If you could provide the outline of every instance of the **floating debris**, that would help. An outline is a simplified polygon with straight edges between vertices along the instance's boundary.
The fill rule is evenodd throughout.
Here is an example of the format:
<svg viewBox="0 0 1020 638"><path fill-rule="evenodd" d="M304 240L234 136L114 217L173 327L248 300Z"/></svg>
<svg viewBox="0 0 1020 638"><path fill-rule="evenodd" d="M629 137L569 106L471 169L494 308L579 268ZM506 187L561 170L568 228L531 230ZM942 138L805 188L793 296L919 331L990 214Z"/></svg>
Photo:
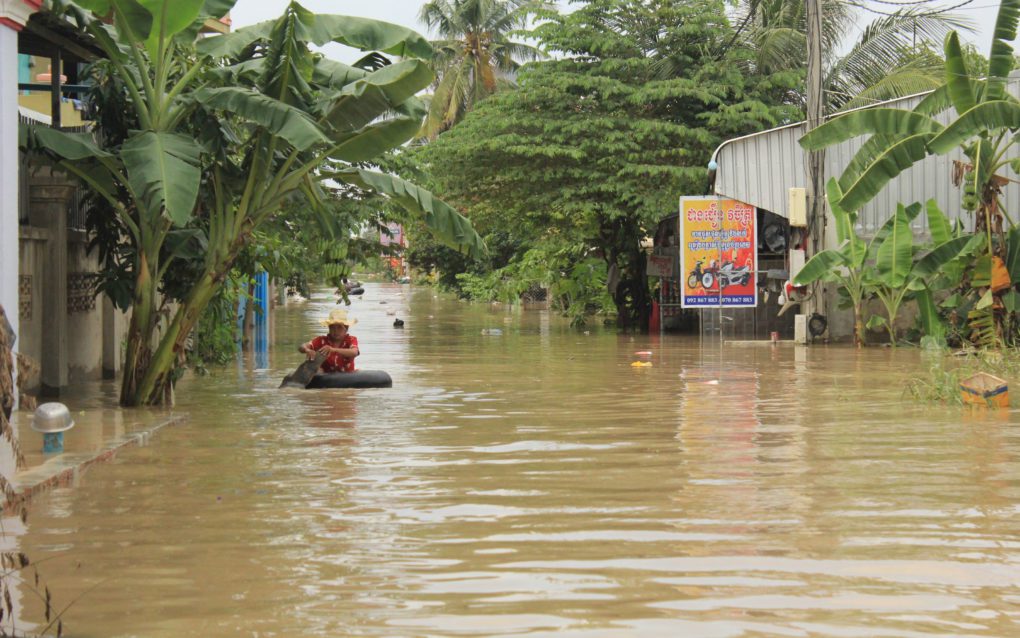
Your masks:
<svg viewBox="0 0 1020 638"><path fill-rule="evenodd" d="M960 382L961 399L966 404L976 405L986 407L1009 408L1008 386L1005 380L983 372L980 372Z"/></svg>

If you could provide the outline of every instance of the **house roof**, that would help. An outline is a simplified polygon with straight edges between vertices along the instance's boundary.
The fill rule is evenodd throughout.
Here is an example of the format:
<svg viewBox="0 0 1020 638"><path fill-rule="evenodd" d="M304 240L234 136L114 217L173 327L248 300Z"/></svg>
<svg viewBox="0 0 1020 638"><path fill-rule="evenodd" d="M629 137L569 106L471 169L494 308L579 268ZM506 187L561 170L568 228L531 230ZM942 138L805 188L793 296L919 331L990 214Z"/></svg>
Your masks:
<svg viewBox="0 0 1020 638"><path fill-rule="evenodd" d="M801 122L722 142L712 157L717 163L714 191L717 195L739 200L787 218L789 188L807 186L804 165L805 152L797 142L806 133L806 124ZM877 197L861 208L858 214L858 229L865 233L873 232L895 211L898 203L909 204L934 198L951 219L970 217L961 208L961 191L951 183L953 160L967 161L961 151L955 150L947 155L929 156L890 181ZM866 140L866 135L826 148L824 165L827 178L839 176ZM908 109L914 108L928 93L922 93L874 105ZM1007 211L1020 211L1020 188L1006 188L1005 193ZM1020 97L1020 77L1011 77L1008 83L1010 93ZM955 117L955 111L949 110L938 115L937 119L945 125ZM915 230L923 231L927 224L922 214L915 222ZM1004 177L1016 180L1020 177L1006 167Z"/></svg>
<svg viewBox="0 0 1020 638"><path fill-rule="evenodd" d="M30 55L52 57L58 50L64 59L85 62L105 57L102 51L90 36L63 18L47 11L40 11L33 14L23 30L18 34L18 52Z"/></svg>

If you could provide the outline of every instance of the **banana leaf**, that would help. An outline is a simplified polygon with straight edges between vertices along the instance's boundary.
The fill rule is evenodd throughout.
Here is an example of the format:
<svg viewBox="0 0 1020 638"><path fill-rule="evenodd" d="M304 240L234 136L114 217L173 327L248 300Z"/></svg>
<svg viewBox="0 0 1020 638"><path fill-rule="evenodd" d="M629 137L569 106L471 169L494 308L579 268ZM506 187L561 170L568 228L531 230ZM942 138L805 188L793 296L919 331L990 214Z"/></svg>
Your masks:
<svg viewBox="0 0 1020 638"><path fill-rule="evenodd" d="M178 226L184 226L193 214L201 180L200 156L201 148L193 138L182 134L160 133L149 131L132 135L122 146L121 154L125 165L128 169L128 180L137 197L142 201L150 215L158 215L161 208L165 209L167 216Z"/></svg>
<svg viewBox="0 0 1020 638"><path fill-rule="evenodd" d="M152 22L149 34L145 41L145 47L151 59L155 60L161 51L165 49L167 43L172 37L190 27L198 18L205 4L205 0L138 0L138 3L148 10L152 17Z"/></svg>
<svg viewBox="0 0 1020 638"><path fill-rule="evenodd" d="M989 254L985 253L978 256L975 261L971 279L971 288L981 288L991 286L992 263L992 259Z"/></svg>
<svg viewBox="0 0 1020 638"><path fill-rule="evenodd" d="M20 123L19 138L21 138L21 147L34 150L45 149L62 158L74 161L90 158L109 158L114 156L110 153L103 150L96 144L91 134L85 133L73 133L65 132L46 126Z"/></svg>
<svg viewBox="0 0 1020 638"><path fill-rule="evenodd" d="M918 308L920 321L922 330L925 335L937 341L940 345L944 345L944 341L947 330L945 323L944 323L936 305L931 290L924 288L916 293L915 298Z"/></svg>
<svg viewBox="0 0 1020 638"><path fill-rule="evenodd" d="M1020 295L1014 290L1008 290L1001 298L1003 305L1007 311L1012 313L1015 312L1020 311Z"/></svg>
<svg viewBox="0 0 1020 638"><path fill-rule="evenodd" d="M958 114L962 114L972 108L977 102L960 44L958 34L954 31L947 36L944 47L944 51L946 62L946 83L951 101Z"/></svg>
<svg viewBox="0 0 1020 638"><path fill-rule="evenodd" d="M876 263L877 271L883 283L891 288L898 288L904 285L912 267L913 235L907 211L903 205L898 205L896 214L891 218L891 224L886 224L890 230L876 248Z"/></svg>
<svg viewBox="0 0 1020 638"><path fill-rule="evenodd" d="M363 129L336 147L330 153L330 159L345 161L351 163L368 161L386 151L392 149L413 138L421 126L421 120L399 118L372 125Z"/></svg>
<svg viewBox="0 0 1020 638"><path fill-rule="evenodd" d="M136 41L143 42L149 37L153 26L153 16L150 11L136 0L76 0L76 4L93 12L97 17L102 18L113 12L118 30L127 30Z"/></svg>
<svg viewBox="0 0 1020 638"><path fill-rule="evenodd" d="M434 54L431 44L420 34L410 29L394 24L365 18L337 15L317 15L311 33L311 40L316 44L321 46L333 41L365 51L378 51L404 58L417 58L430 61Z"/></svg>
<svg viewBox="0 0 1020 638"><path fill-rule="evenodd" d="M799 142L802 147L808 150L818 150L866 134L888 135L900 138L906 135L916 135L941 130L942 125L927 115L902 109L881 107L865 109L850 112L830 120L802 137Z"/></svg>
<svg viewBox="0 0 1020 638"><path fill-rule="evenodd" d="M1015 64L1013 49L1010 43L1016 40L1018 23L1020 23L1020 0L1001 0L998 11L989 58L986 100L999 100L1005 93L1005 85L1008 77Z"/></svg>
<svg viewBox="0 0 1020 638"><path fill-rule="evenodd" d="M193 44L196 40L205 23L209 19L218 20L228 15L235 4L237 0L205 0L201 9L197 17L187 28L182 30L175 36L175 40L184 44L189 45Z"/></svg>
<svg viewBox="0 0 1020 638"><path fill-rule="evenodd" d="M926 213L929 230L932 236L933 243L936 245L942 244L953 238L954 234L952 230L951 222L938 205L934 199L929 199L926 205Z"/></svg>
<svg viewBox="0 0 1020 638"><path fill-rule="evenodd" d="M911 275L918 278L925 278L937 273L949 262L980 244L981 240L980 236L963 236L950 239L938 245L922 258L915 263L911 271Z"/></svg>
<svg viewBox="0 0 1020 638"><path fill-rule="evenodd" d="M326 58L316 59L313 75L313 82L317 85L323 87L331 87L335 89L340 89L353 82L361 79L368 75L368 71Z"/></svg>
<svg viewBox="0 0 1020 638"><path fill-rule="evenodd" d="M970 339L979 346L985 348L995 348L1000 344L996 330L990 290L986 296L990 300L982 306L980 301L968 314L968 326L971 332Z"/></svg>
<svg viewBox="0 0 1020 638"><path fill-rule="evenodd" d="M984 132L997 129L1015 129L1020 127L1020 105L1004 100L999 100L981 103L967 110L942 131L933 137L929 143L929 148L933 153L944 154L955 149L968 140Z"/></svg>
<svg viewBox="0 0 1020 638"><path fill-rule="evenodd" d="M888 135L880 135L876 134L869 137L855 154L838 179L839 187L844 190L850 187L871 164L890 146L898 140L900 136Z"/></svg>
<svg viewBox="0 0 1020 638"><path fill-rule="evenodd" d="M847 259L847 266L854 269L859 269L864 263L867 253L867 245L856 233L854 226L856 221L856 214L845 211L838 203L842 197L839 186L834 178L830 178L826 186L826 191L830 209L836 221L837 240L842 246L841 250Z"/></svg>
<svg viewBox="0 0 1020 638"><path fill-rule="evenodd" d="M424 223L438 239L449 246L473 257L480 258L488 254L484 242L472 226L469 220L443 201L435 197L428 191L395 176L361 169L349 169L329 173L328 177L382 194L412 213L422 215Z"/></svg>
<svg viewBox="0 0 1020 638"><path fill-rule="evenodd" d="M838 268L850 266L845 250L847 243L837 249L824 250L812 256L795 276L793 280L794 285L800 286L807 285L819 280L824 280L838 272Z"/></svg>
<svg viewBox="0 0 1020 638"><path fill-rule="evenodd" d="M195 99L204 106L234 113L265 128L269 133L282 138L299 150L304 150L318 143L330 143L329 139L312 119L301 110L250 89L238 87L203 88L195 93Z"/></svg>
<svg viewBox="0 0 1020 638"><path fill-rule="evenodd" d="M1005 263L1010 276L1010 280L1015 282L1020 280L1020 226L1014 226L1008 232L1006 236L1007 246L1007 257Z"/></svg>
<svg viewBox="0 0 1020 638"><path fill-rule="evenodd" d="M110 26L97 21L94 21L87 24L85 29L95 40L98 45L107 55L111 59L123 64L128 59L128 52L126 48L118 43L114 29Z"/></svg>
<svg viewBox="0 0 1020 638"><path fill-rule="evenodd" d="M848 211L855 211L875 197L889 181L928 155L927 144L933 133L922 133L905 138L891 146L876 159L846 191L840 205Z"/></svg>
<svg viewBox="0 0 1020 638"><path fill-rule="evenodd" d="M896 222L896 216L891 216L883 224L872 239L869 245L869 251L872 257L880 244L884 242L887 236L892 232L893 226ZM921 210L920 204L916 202L903 208L908 221L912 223Z"/></svg>
<svg viewBox="0 0 1020 638"><path fill-rule="evenodd" d="M346 132L356 130L404 102L429 85L434 76L428 65L419 60L405 60L385 67L344 86L334 99L325 117L326 121L336 130Z"/></svg>
<svg viewBox="0 0 1020 638"><path fill-rule="evenodd" d="M307 38L319 46L335 42L363 50L373 50L408 58L431 59L433 54L432 47L424 37L412 30L398 25L370 19L335 15L316 15L305 33L299 34L302 39ZM276 21L265 21L223 35L206 38L197 43L200 54L216 57L237 57L255 41L268 41Z"/></svg>
<svg viewBox="0 0 1020 638"><path fill-rule="evenodd" d="M943 85L925 96L917 106L913 110L914 112L926 115L934 115L942 112L952 107L952 102L949 93L948 86Z"/></svg>

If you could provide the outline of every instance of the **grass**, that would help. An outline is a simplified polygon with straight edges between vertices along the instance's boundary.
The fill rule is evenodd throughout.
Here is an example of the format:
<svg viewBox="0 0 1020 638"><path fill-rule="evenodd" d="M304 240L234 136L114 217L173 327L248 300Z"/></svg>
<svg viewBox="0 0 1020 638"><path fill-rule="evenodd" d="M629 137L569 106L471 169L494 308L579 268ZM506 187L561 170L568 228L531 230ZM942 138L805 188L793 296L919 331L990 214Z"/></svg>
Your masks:
<svg viewBox="0 0 1020 638"><path fill-rule="evenodd" d="M985 372L1008 380L1020 377L1020 349L1006 349L1004 350L964 350L955 352L941 351L932 352L926 356L928 367L927 371L906 381L905 393L919 402L963 405L959 389L960 381L980 372Z"/></svg>

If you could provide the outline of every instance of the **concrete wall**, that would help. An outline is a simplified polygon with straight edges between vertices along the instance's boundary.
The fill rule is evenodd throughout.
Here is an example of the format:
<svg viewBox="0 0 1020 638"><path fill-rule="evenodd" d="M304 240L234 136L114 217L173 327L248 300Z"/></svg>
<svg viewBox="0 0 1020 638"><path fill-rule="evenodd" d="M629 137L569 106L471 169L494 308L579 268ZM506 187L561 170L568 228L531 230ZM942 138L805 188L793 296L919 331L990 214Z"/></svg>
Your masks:
<svg viewBox="0 0 1020 638"><path fill-rule="evenodd" d="M19 351L39 364L41 360L42 342L43 334L42 327L44 283L44 260L49 241L49 233L44 229L22 225L19 229L19 265L18 269L19 287L18 315L19 319ZM39 383L38 374L35 379L25 379L26 387L33 394Z"/></svg>
<svg viewBox="0 0 1020 638"><path fill-rule="evenodd" d="M95 287L96 282L95 275L98 269L98 261L95 250L91 256L87 254L87 239L85 233L78 231L70 231L67 241L67 292L68 296L67 309L69 323L68 330L68 384L74 384L84 381L100 379L103 375L103 313L104 305L101 298L97 298Z"/></svg>
<svg viewBox="0 0 1020 638"><path fill-rule="evenodd" d="M86 233L67 228L68 205L76 184L59 173L37 167L29 174L29 225L19 226L18 280L21 285L19 303L21 351L40 365L40 379L28 387L39 386L43 395L58 397L67 386L87 381L115 377L120 371L127 320L125 314L115 310L112 305L96 292L96 273L99 267L97 254L88 255Z"/></svg>
<svg viewBox="0 0 1020 638"><path fill-rule="evenodd" d="M124 343L129 315L115 309L105 296L96 294L94 274L98 271L98 256L87 254L87 237L82 231L68 231L65 241L52 241L49 229L22 225L19 229L19 339L20 351L41 366L46 359L47 391L59 393L62 386L103 378L115 378L121 370ZM53 289L62 289L66 299L63 321L55 321L56 317L48 317L49 327L44 327L45 307L54 306ZM66 253L66 272L59 274L47 271L51 267L50 252L63 245ZM59 347L58 342L47 337L53 330L66 333L66 346L62 356L51 351ZM31 379L27 388L38 388L40 379ZM64 367L63 375L51 368L55 363ZM62 277L65 283L59 287L56 277ZM54 384L53 379L67 378Z"/></svg>

